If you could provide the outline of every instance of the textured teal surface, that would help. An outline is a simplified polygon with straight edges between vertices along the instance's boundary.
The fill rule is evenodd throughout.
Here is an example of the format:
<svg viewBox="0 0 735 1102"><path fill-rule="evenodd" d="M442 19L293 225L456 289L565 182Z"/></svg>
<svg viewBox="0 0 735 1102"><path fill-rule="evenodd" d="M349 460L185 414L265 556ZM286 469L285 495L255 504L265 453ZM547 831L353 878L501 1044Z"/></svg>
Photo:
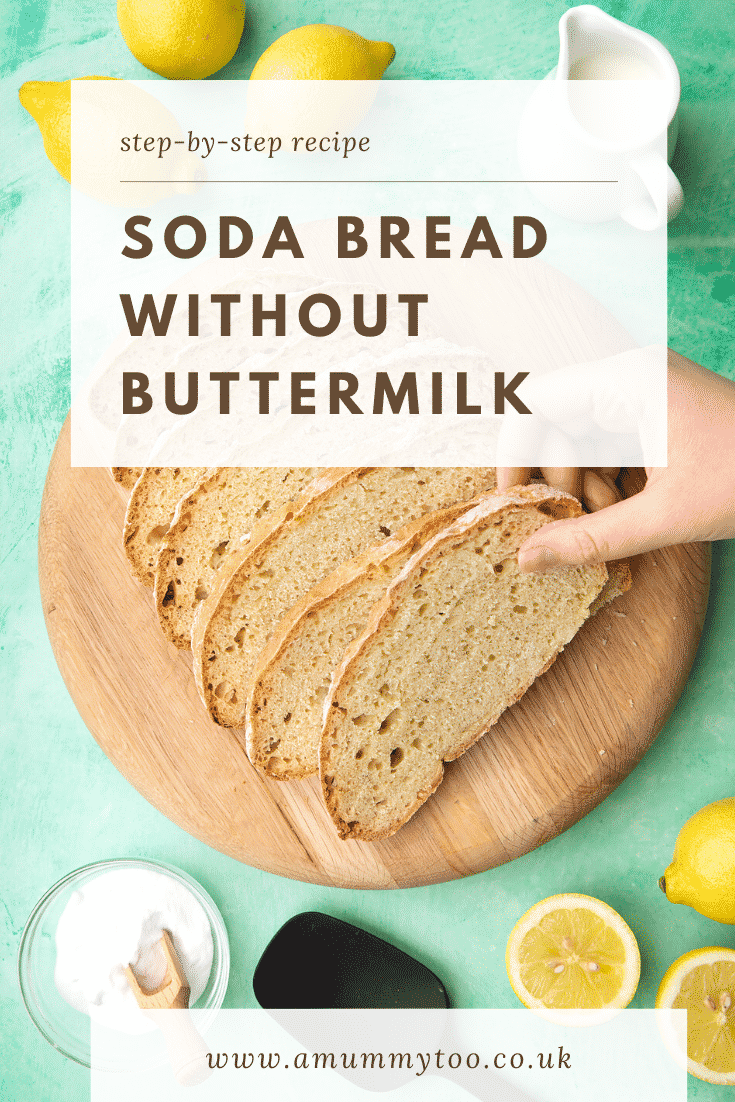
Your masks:
<svg viewBox="0 0 735 1102"><path fill-rule="evenodd" d="M683 697L653 749L629 778L595 811L567 833L518 861L464 881L393 893L341 891L294 883L236 864L189 837L158 814L115 771L84 728L61 681L46 636L38 594L36 547L38 510L49 456L68 407L69 343L68 188L45 159L36 125L18 104L17 89L26 80L101 74L140 79L152 76L132 58L118 32L113 0L2 0L3 76L0 115L4 121L2 302L4 359L0 379L0 559L3 569L0 634L3 691L0 754L0 1098L15 1102L82 1102L89 1097L88 1074L53 1051L37 1034L22 1008L14 971L21 928L39 895L69 869L97 859L130 855L170 860L199 879L220 905L231 936L234 960L227 1006L253 1006L250 976L263 946L282 921L302 908L323 909L363 925L421 958L445 980L456 1007L516 1007L503 964L505 942L515 919L537 899L567 889L603 897L626 917L642 945L643 971L634 1006L652 1006L660 976L676 955L705 944L735 945L735 931L667 902L656 887L681 823L703 803L732 794L735 733L735 546L715 547L712 599L702 645ZM670 343L675 349L734 378L735 230L735 4L728 0L602 0L601 8L659 37L675 56L682 78L681 137L673 165L687 193L685 211L670 228ZM368 0L348 13L339 0L252 0L239 53L218 78L246 78L261 51L284 31L310 21L345 24L369 37L391 40L398 50L388 78L536 78L556 64L558 17L571 4L561 0L401 0ZM702 1102L724 1097L727 1091L690 1080L690 1097Z"/></svg>

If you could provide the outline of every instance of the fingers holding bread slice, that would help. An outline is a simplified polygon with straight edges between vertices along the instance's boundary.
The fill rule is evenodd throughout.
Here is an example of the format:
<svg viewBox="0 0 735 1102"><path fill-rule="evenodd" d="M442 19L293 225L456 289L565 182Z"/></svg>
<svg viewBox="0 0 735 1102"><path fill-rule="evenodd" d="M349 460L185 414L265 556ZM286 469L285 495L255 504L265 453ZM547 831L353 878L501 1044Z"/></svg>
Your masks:
<svg viewBox="0 0 735 1102"><path fill-rule="evenodd" d="M488 496L435 536L415 554L372 611L365 631L349 648L338 669L326 702L320 752L320 769L325 803L341 837L374 840L393 835L438 787L443 775L443 762L455 759L476 742L552 663L589 615L590 607L607 581L605 565L576 567L548 575L521 574L517 562L517 549L530 534L550 521L580 515L581 507L573 497L546 487L529 487Z"/></svg>

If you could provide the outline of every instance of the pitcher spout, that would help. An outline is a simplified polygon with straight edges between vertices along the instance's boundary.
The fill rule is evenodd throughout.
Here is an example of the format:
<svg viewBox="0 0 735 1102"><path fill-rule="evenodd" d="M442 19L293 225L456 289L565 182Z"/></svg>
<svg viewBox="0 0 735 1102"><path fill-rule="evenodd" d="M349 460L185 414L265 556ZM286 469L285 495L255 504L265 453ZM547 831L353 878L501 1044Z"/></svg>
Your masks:
<svg viewBox="0 0 735 1102"><path fill-rule="evenodd" d="M625 26L594 5L586 4L569 9L563 14L559 22L560 50L556 78L560 80L573 79L573 70L579 62L597 52L603 40L608 43L616 25L621 28Z"/></svg>
<svg viewBox="0 0 735 1102"><path fill-rule="evenodd" d="M559 21L560 49L556 80L625 80L656 79L668 81L678 102L679 88L679 75L672 58L663 45L650 35L624 23L591 4L585 4L567 10Z"/></svg>

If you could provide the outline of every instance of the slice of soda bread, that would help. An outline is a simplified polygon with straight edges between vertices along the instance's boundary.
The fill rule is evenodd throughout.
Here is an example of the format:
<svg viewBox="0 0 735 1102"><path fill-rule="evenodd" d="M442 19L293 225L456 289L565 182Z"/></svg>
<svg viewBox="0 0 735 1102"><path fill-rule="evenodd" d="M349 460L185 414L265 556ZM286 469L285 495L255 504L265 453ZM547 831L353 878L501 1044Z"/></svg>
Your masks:
<svg viewBox="0 0 735 1102"><path fill-rule="evenodd" d="M323 709L332 676L349 644L364 630L371 608L384 596L387 587L414 554L426 542L472 506L472 502L465 502L421 517L361 555L344 564L310 590L283 618L259 657L253 676L253 685L247 708L246 743L249 759L260 771L280 780L300 779L318 772Z"/></svg>
<svg viewBox="0 0 735 1102"><path fill-rule="evenodd" d="M217 572L228 552L241 547L249 538L254 525L305 490L321 469L316 467L221 467L209 472L178 503L171 526L162 542L155 568L154 600L163 634L178 648L188 648L191 643L191 629L198 606L210 593Z"/></svg>
<svg viewBox="0 0 735 1102"><path fill-rule="evenodd" d="M141 583L149 587L153 586L155 564L161 542L167 532L179 500L206 472L207 468L199 467L146 467L136 482L129 498L124 524L123 545L132 572Z"/></svg>
<svg viewBox="0 0 735 1102"><path fill-rule="evenodd" d="M246 703L256 660L281 618L310 588L340 565L424 514L473 497L495 485L495 468L464 467L378 468L332 468L317 479L303 496L277 513L270 525L254 534L246 548L229 556L226 566L220 570L211 596L199 606L192 633L194 671L200 693L211 716L223 726L241 727L245 721Z"/></svg>
<svg viewBox="0 0 735 1102"><path fill-rule="evenodd" d="M608 579L605 565L576 567L545 575L520 573L516 551L530 534L548 522L582 513L578 501L550 488L533 486L486 497L417 552L372 611L365 632L351 645L337 670L326 702L320 750L320 770L325 803L341 837L374 840L391 836L416 812L442 781L444 761L454 760L481 737L550 665L588 617L590 606Z"/></svg>

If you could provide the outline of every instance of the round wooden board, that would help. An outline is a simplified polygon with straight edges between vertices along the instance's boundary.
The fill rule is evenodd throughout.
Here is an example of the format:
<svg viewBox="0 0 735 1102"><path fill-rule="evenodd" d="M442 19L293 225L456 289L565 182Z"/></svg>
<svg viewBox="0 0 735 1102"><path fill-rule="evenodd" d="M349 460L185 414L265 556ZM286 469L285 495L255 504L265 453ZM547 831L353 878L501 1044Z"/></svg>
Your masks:
<svg viewBox="0 0 735 1102"><path fill-rule="evenodd" d="M216 726L205 714L195 688L189 652L175 651L160 634L149 591L132 580L121 547L125 500L104 468L71 468L69 421L61 433L48 472L40 525L40 582L47 627L60 670L84 722L115 767L162 813L205 843L250 865L304 881L351 888L396 888L440 882L483 871L525 853L568 828L598 804L634 767L662 727L686 682L704 619L709 581L709 545L690 545L648 554L633 563L633 589L587 622L560 658L470 751L447 767L440 789L394 837L375 843L340 842L324 809L317 779L286 784L266 779L251 767L235 732ZM326 278L380 283L390 292L428 291L436 302L443 337L484 348L505 371L555 367L610 355L633 346L632 339L600 304L561 274L539 261L452 261L452 277L434 261L412 260L403 270L373 257L335 264L336 250L321 224L298 229L311 268ZM202 288L209 270L213 287L222 280L211 260L201 267ZM293 262L278 260L268 264L293 269ZM478 323L491 309L492 325Z"/></svg>
<svg viewBox="0 0 735 1102"><path fill-rule="evenodd" d="M132 580L120 546L125 501L104 468L70 468L68 420L60 435L48 472L40 526L40 575L43 606L52 646L64 680L86 725L113 764L162 813L205 843L246 863L295 879L350 888L395 888L439 882L483 871L523 854L568 828L599 803L634 767L661 728L686 682L704 617L709 579L709 547L699 544L666 549L633 561L633 589L589 620L558 660L469 752L448 766L438 793L391 839L375 843L340 842L324 809L316 780L286 784L266 779L253 769L234 733L209 721L197 696L188 653L176 651L160 635L149 591Z"/></svg>

